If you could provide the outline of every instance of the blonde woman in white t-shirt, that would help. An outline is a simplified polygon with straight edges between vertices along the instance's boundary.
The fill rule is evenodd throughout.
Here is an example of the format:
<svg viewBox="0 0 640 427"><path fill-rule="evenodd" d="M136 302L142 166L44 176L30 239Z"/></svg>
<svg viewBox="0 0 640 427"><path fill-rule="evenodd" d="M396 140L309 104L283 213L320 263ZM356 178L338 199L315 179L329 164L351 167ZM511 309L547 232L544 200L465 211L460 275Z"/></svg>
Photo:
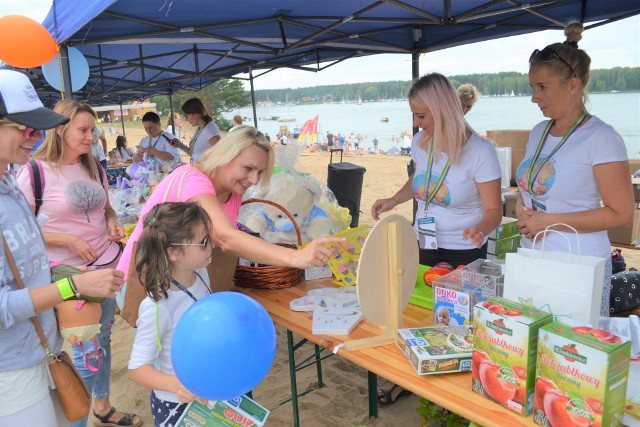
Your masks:
<svg viewBox="0 0 640 427"><path fill-rule="evenodd" d="M467 264L481 258L486 258L488 234L499 224L502 216L502 206L500 192L500 168L496 152L493 146L474 132L465 120L458 94L446 77L436 72L424 76L414 83L409 93L409 105L413 114L413 125L422 129L413 137L411 149L415 172L398 192L390 198L376 200L371 209L372 217L378 220L381 213L389 211L399 204L414 198L418 201L414 228L420 245L420 264L432 266L439 262L447 262L454 267Z"/></svg>

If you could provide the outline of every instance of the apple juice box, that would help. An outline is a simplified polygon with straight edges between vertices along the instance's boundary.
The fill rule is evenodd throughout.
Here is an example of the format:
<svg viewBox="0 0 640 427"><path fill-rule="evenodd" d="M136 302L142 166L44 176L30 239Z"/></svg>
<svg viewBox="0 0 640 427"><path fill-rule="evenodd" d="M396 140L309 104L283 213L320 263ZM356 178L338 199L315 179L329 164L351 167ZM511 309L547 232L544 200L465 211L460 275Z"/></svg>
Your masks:
<svg viewBox="0 0 640 427"><path fill-rule="evenodd" d="M474 336L474 349L472 359L472 390L493 400L516 413L525 416L531 413L533 409L538 330L552 321L552 314L530 306L526 306L501 297L492 297L474 306L473 324Z"/></svg>
<svg viewBox="0 0 640 427"><path fill-rule="evenodd" d="M471 357L473 336L471 326L430 326L428 327L399 329L397 334L396 343L408 359L419 375L469 371L471 367Z"/></svg>
<svg viewBox="0 0 640 427"><path fill-rule="evenodd" d="M622 343L620 338L603 329L595 329L567 321L556 321L541 328L539 332L534 410L534 423L545 426L586 426L593 427L621 425L623 415L631 345L629 341Z"/></svg>

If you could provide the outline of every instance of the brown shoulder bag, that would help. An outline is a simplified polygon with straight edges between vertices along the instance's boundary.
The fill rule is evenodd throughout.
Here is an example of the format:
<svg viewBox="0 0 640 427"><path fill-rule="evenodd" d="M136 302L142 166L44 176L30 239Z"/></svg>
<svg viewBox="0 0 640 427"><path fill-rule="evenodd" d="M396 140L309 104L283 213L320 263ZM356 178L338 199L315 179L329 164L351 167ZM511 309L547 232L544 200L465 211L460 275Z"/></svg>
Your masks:
<svg viewBox="0 0 640 427"><path fill-rule="evenodd" d="M73 364L71 358L68 353L64 351L54 354L50 352L49 345L36 314L32 319L34 325L42 346L46 354L46 359L49 370L59 397L60 402L66 419L71 422L85 417L89 414L91 399L90 395L82 378ZM7 259L19 288L23 289L25 286L20 276L14 259L5 239L3 239L4 248Z"/></svg>

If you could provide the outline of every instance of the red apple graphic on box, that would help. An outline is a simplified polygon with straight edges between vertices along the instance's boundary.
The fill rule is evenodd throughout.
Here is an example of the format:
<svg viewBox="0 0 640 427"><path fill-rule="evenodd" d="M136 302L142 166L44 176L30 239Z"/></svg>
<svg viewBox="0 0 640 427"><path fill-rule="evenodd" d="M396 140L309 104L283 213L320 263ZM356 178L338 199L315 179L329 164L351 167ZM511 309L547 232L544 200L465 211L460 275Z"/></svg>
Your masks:
<svg viewBox="0 0 640 427"><path fill-rule="evenodd" d="M591 331L593 329L587 326L578 326L573 328L572 327L573 332L574 332L580 335L585 335Z"/></svg>
<svg viewBox="0 0 640 427"><path fill-rule="evenodd" d="M537 377L535 382L534 403L534 410L538 410L543 411L543 399L546 393L551 390L557 390L556 384L550 379L543 377Z"/></svg>
<svg viewBox="0 0 640 427"><path fill-rule="evenodd" d="M506 326L502 319L497 319L492 322L493 323L498 326L505 327ZM499 331L500 330L495 330L495 333L499 335L503 335L503 332Z"/></svg>
<svg viewBox="0 0 640 427"><path fill-rule="evenodd" d="M480 379L479 375L480 367L481 363L485 360L490 360L490 358L483 350L474 349L472 356L472 379L476 380Z"/></svg>
<svg viewBox="0 0 640 427"><path fill-rule="evenodd" d="M514 309L513 308L506 311L505 315L514 317L522 315L522 313L520 310Z"/></svg>
<svg viewBox="0 0 640 427"><path fill-rule="evenodd" d="M585 398L585 402L591 410L595 418L590 427L600 427L601 425L602 416L604 408L603 402L597 399L587 397L589 398Z"/></svg>
<svg viewBox="0 0 640 427"><path fill-rule="evenodd" d="M485 360L480 365L480 380L487 395L500 404L506 405L508 401L512 400L516 393L517 385L502 376L513 376L513 374L509 368L502 368L497 364L490 360Z"/></svg>
<svg viewBox="0 0 640 427"><path fill-rule="evenodd" d="M520 405L524 405L526 397L526 376L527 372L525 368L521 366L516 365L511 368L515 375L518 381L518 385L513 401L520 404Z"/></svg>
<svg viewBox="0 0 640 427"><path fill-rule="evenodd" d="M588 414L588 408L585 415L571 410L575 406L569 397L559 390L550 390L544 395L543 404L544 412L549 422L552 427L590 427L591 423L591 418Z"/></svg>
<svg viewBox="0 0 640 427"><path fill-rule="evenodd" d="M607 342L607 340L611 339L613 335L608 331L607 330L599 329L593 329L588 333L602 341Z"/></svg>
<svg viewBox="0 0 640 427"><path fill-rule="evenodd" d="M615 335L611 335L611 338L604 340L603 341L603 342L610 343L614 343L618 344L622 343L622 339L619 336Z"/></svg>
<svg viewBox="0 0 640 427"><path fill-rule="evenodd" d="M508 311L505 307L500 304L496 303L497 304L492 305L487 309L492 313L500 315L504 314Z"/></svg>
<svg viewBox="0 0 640 427"><path fill-rule="evenodd" d="M568 344L561 347L565 350L572 353L578 354L578 350L576 349L575 344ZM575 362L575 359L571 358L572 357L563 356L565 360L572 363Z"/></svg>

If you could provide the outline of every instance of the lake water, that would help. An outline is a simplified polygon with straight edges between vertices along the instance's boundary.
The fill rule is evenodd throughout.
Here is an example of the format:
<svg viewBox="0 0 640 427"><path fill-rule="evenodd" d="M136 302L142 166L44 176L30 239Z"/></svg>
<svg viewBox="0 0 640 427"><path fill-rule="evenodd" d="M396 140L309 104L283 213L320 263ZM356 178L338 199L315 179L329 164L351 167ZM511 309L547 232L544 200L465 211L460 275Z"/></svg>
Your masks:
<svg viewBox="0 0 640 427"><path fill-rule="evenodd" d="M361 134L365 137L362 145L365 149L373 147L372 141L375 136L380 142L380 147L385 150L403 143L393 141L393 137L400 139L402 133L411 133L411 116L407 101L366 102L360 105L354 103L340 104L324 104L257 107L258 125L259 129L273 137L283 124L291 131L295 125L301 126L307 120L319 114L319 133L325 136L327 131L344 135ZM482 97L466 117L471 126L480 134L485 134L487 130L518 129L530 129L537 123L544 119L537 106L531 102L529 96L516 96L512 97ZM588 111L614 127L623 137L630 158L640 158L640 93L609 93L589 95ZM253 118L251 107L240 109L224 115L229 119L235 114ZM284 122L262 119L269 116L292 117L296 121ZM381 117L387 117L389 122L381 122ZM250 119L246 124L253 124Z"/></svg>

